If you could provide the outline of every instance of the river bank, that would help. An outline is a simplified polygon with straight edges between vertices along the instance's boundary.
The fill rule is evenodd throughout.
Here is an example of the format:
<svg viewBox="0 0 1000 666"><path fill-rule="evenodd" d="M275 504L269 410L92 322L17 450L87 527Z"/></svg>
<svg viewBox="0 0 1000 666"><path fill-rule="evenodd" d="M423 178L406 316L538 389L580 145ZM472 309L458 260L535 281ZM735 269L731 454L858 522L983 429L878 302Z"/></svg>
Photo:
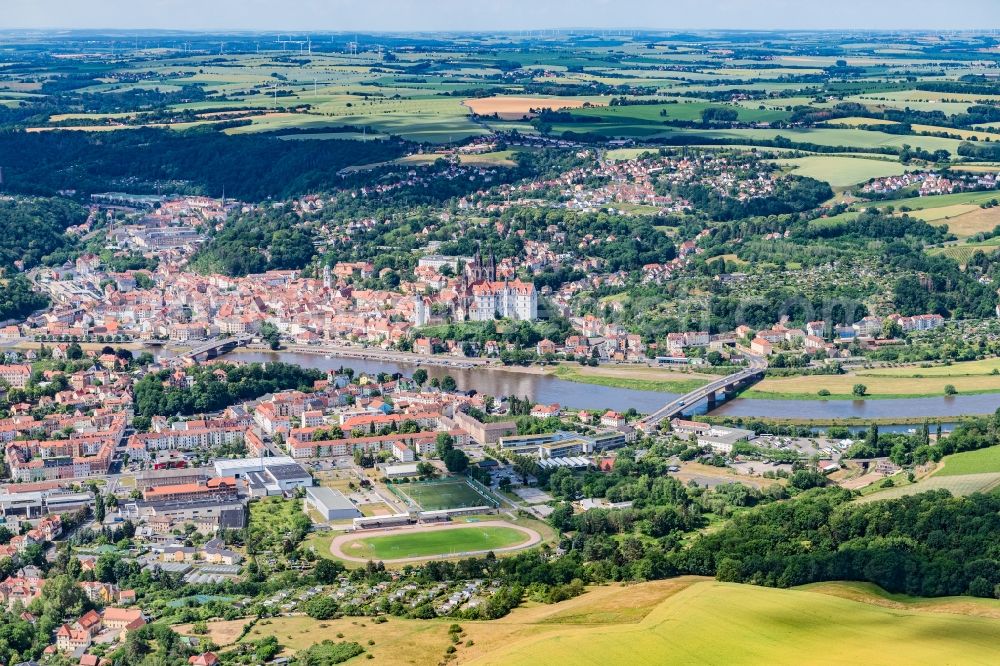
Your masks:
<svg viewBox="0 0 1000 666"><path fill-rule="evenodd" d="M465 368L430 366L420 363L407 363L376 359L352 359L287 351L278 352L238 350L222 358L247 362L267 362L282 361L327 371L349 366L360 372L410 375L418 366L423 367L431 378L454 377L460 390L480 392L496 396L514 395L542 404L557 403L564 407L577 409L626 411L632 407L641 413L652 413L678 397L680 392L637 389L645 379L629 379L630 386L608 386L604 384L623 384L623 378L592 375L598 383L582 383L559 377L557 367L511 368L500 366ZM1000 407L1000 392L987 394L868 400L810 400L756 399L734 398L711 411L713 416L818 420L856 419L865 424L879 418L887 423L902 423L909 419L956 419L964 416L990 414ZM703 402L692 407L691 413L700 416L707 412L707 405ZM659 371L661 369L637 367L633 371ZM684 382L696 377L684 372Z"/></svg>
<svg viewBox="0 0 1000 666"><path fill-rule="evenodd" d="M116 349L121 348L136 352L147 351L153 349L160 349L157 347L153 347L142 341L131 341L127 342L77 342L84 351L99 351L106 347L111 347ZM12 349L35 350L39 350L43 345L50 349L60 344L67 344L67 343L55 341L48 341L42 342L31 340L20 339L9 342L0 346Z"/></svg>
<svg viewBox="0 0 1000 666"><path fill-rule="evenodd" d="M881 426L917 426L927 423L933 429L939 424L950 427L954 425L954 420L948 417L893 417L871 418L853 417L833 419L819 418L746 417L721 416L716 414L707 414L699 416L699 420L712 424L722 425L729 424L737 424L746 420L758 420L777 426L797 426L819 428L839 427L856 428L864 428L873 424Z"/></svg>
<svg viewBox="0 0 1000 666"><path fill-rule="evenodd" d="M938 375L924 376L917 374L910 376L897 376L860 371L841 375L806 375L787 377L768 377L746 391L740 396L747 399L813 400L856 400L860 398L853 393L854 386L861 384L866 388L862 399L878 400L893 399L927 398L951 395L976 395L1000 393L1000 375L985 374L979 375ZM829 391L829 395L819 396L819 390Z"/></svg>
<svg viewBox="0 0 1000 666"><path fill-rule="evenodd" d="M718 376L690 372L678 371L641 366L598 366L594 367L565 364L560 364L548 373L565 380L584 384L656 392L684 394L701 387L718 378Z"/></svg>

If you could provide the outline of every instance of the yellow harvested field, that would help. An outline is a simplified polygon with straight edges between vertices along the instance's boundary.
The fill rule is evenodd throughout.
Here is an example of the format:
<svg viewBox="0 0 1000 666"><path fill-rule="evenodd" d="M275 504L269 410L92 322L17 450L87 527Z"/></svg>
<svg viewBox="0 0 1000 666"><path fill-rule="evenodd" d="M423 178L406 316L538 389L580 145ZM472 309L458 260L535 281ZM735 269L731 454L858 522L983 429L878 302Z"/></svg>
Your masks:
<svg viewBox="0 0 1000 666"><path fill-rule="evenodd" d="M861 117L848 117L831 120L820 124L833 125L841 125L853 127L858 127L868 125L891 125L896 123L887 120Z"/></svg>
<svg viewBox="0 0 1000 666"><path fill-rule="evenodd" d="M936 222L955 218L978 210L982 210L978 205L970 204L955 204L955 205L932 208L907 212L906 215L929 222Z"/></svg>
<svg viewBox="0 0 1000 666"><path fill-rule="evenodd" d="M1000 222L1000 207L986 209L978 208L972 211L946 221L949 230L960 238L965 238L983 232L992 231ZM997 198L1000 199L1000 193Z"/></svg>
<svg viewBox="0 0 1000 666"><path fill-rule="evenodd" d="M487 622L450 619L416 620L391 617L379 625L362 616L320 621L304 616L284 616L260 620L243 640L251 641L273 634L283 646L286 657L323 640L359 642L379 664L418 666L439 664L451 643L448 631L452 624L460 625L459 641L455 645L454 664L647 664L678 663L754 663L787 664L817 663L817 646L833 633L839 637L836 663L963 664L989 663L1000 634L1000 600L962 598L921 599L888 594L874 586L855 583L822 583L789 591L719 582L703 577L689 576L630 585L617 584L592 588L579 597L551 605L530 602L502 619ZM234 629L223 623L209 622L210 637L226 640Z"/></svg>
<svg viewBox="0 0 1000 666"><path fill-rule="evenodd" d="M860 582L826 582L801 586L799 590L819 593L888 608L917 610L921 609L939 613L948 613L991 618L1000 620L1000 604L997 600L968 597L912 598L901 595L891 595L873 584Z"/></svg>
<svg viewBox="0 0 1000 666"><path fill-rule="evenodd" d="M499 166L512 167L517 165L513 160L513 151L500 151L499 152L472 154L458 154L457 159L463 164L478 166ZM452 153L440 152L434 152L409 155L398 159L395 163L406 164L432 164L439 159L448 159L452 157Z"/></svg>
<svg viewBox="0 0 1000 666"><path fill-rule="evenodd" d="M913 124L911 126L914 132L936 134L942 133L958 137L964 140L975 140L982 141L989 139L992 141L1000 140L1000 134L984 130L977 131L929 125Z"/></svg>
<svg viewBox="0 0 1000 666"><path fill-rule="evenodd" d="M991 664L996 662L996 646L1000 636L1000 621L977 612L958 615L958 605L939 612L937 600L920 600L912 606L901 602L899 607L876 604L859 594L857 599L806 589L784 590L701 580L665 599L639 623L611 626L562 627L552 633L527 632L470 663L510 666L544 664L569 664L602 666L613 663L644 664L942 664L946 663ZM837 636L835 647L823 648L830 635ZM997 607L995 600L981 605ZM466 652L459 649L459 663Z"/></svg>
<svg viewBox="0 0 1000 666"><path fill-rule="evenodd" d="M943 224L947 226L949 231L955 234L960 238L967 238L976 234L993 230L1000 222L1000 207L984 208L974 204L956 204L948 206L935 207L912 211L905 214L938 225Z"/></svg>
<svg viewBox="0 0 1000 666"><path fill-rule="evenodd" d="M955 165L950 169L953 171L960 171L978 173L995 173L1000 172L1000 164L986 163L977 163L975 164L961 164Z"/></svg>
<svg viewBox="0 0 1000 666"><path fill-rule="evenodd" d="M881 368L866 370L859 373L868 376L887 376L904 378L923 377L951 377L991 375L995 372L1000 373L1000 358L987 358L982 360L959 362L948 365L936 365L929 367L910 366Z"/></svg>
<svg viewBox="0 0 1000 666"><path fill-rule="evenodd" d="M955 376L932 376L903 378L872 374L862 372L854 374L822 376L804 376L766 379L753 387L747 394L751 397L768 397L760 394L786 395L790 397L815 396L822 389L826 389L834 396L851 396L854 384L864 384L867 388L867 395L873 397L902 397L944 395L946 385L952 385L960 393L1000 392L1000 375Z"/></svg>
<svg viewBox="0 0 1000 666"><path fill-rule="evenodd" d="M497 114L502 118L517 119L527 115L531 115L532 109L548 109L581 108L586 105L597 106L605 106L607 102L596 99L588 99L577 97L519 97L495 96L492 97L467 99L462 103L478 115L488 115Z"/></svg>
<svg viewBox="0 0 1000 666"><path fill-rule="evenodd" d="M55 123L70 120L102 120L128 118L136 114L124 112L126 113L74 113L54 114L49 117L49 122Z"/></svg>
<svg viewBox="0 0 1000 666"><path fill-rule="evenodd" d="M984 208L976 204L955 204L947 206L933 207L906 212L907 215L938 225L943 224L947 226L948 230L960 238L967 238L976 234L993 230L1000 222L1000 207Z"/></svg>
<svg viewBox="0 0 1000 666"><path fill-rule="evenodd" d="M39 81L0 81L0 90L23 92L29 92L41 90L43 84Z"/></svg>
<svg viewBox="0 0 1000 666"><path fill-rule="evenodd" d="M141 127L140 125L86 125L84 126L68 126L46 127L30 127L25 129L26 132L31 133L54 131L78 131L97 132L135 129Z"/></svg>

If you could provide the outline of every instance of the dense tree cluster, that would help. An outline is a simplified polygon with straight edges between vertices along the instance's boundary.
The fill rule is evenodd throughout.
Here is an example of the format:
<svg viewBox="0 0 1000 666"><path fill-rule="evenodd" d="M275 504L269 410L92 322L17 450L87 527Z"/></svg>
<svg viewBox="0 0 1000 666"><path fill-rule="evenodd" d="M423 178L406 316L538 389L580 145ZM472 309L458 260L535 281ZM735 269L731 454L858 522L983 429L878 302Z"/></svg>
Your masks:
<svg viewBox="0 0 1000 666"><path fill-rule="evenodd" d="M348 166L395 159L404 153L405 144L394 141L286 141L263 135L229 135L209 130L174 131L167 129L142 128L127 131L103 132L59 131L29 133L18 131L0 131L0 164L4 169L4 190L13 192L48 195L68 189L89 193L126 189L133 192L156 193L166 182L176 191L220 197L224 194L248 201L262 201L270 197L285 198L332 188L342 182L338 171Z"/></svg>
<svg viewBox="0 0 1000 666"><path fill-rule="evenodd" d="M1000 160L1000 143L992 143L979 142L975 143L969 142L964 142L958 146L957 152L960 156L967 157L977 160L993 161Z"/></svg>
<svg viewBox="0 0 1000 666"><path fill-rule="evenodd" d="M323 640L296 654L294 663L298 666L332 666L346 661L365 652L364 648L359 643L346 641L336 642L328 640Z"/></svg>
<svg viewBox="0 0 1000 666"><path fill-rule="evenodd" d="M860 504L850 502L851 492L840 489L816 490L790 502L775 503L742 513L717 532L702 537L673 559L680 569L692 573L717 576L721 580L785 587L825 580L860 580L872 582L889 591L921 596L968 595L988 597L997 596L1000 574L1000 497L977 494L960 498L951 497L946 491L937 491L896 499Z"/></svg>
<svg viewBox="0 0 1000 666"><path fill-rule="evenodd" d="M885 258L887 265L904 273L893 286L893 296L897 312L904 315L914 315L924 313L937 313L959 319L988 318L994 316L997 299L996 290L989 285L980 283L973 274L960 270L958 263L942 255L930 255L912 246L901 243L892 243L886 247Z"/></svg>
<svg viewBox="0 0 1000 666"><path fill-rule="evenodd" d="M170 384L171 370L165 370L147 375L135 385L136 414L146 417L158 415L172 416L217 411L241 401L248 400L273 392L290 389L310 390L313 382L323 377L321 372L286 363L250 364L237 366L223 363L206 366L194 366L186 370L194 380L191 386Z"/></svg>
<svg viewBox="0 0 1000 666"><path fill-rule="evenodd" d="M502 221L511 228L511 233L500 241L488 226L472 229L459 240L442 246L441 251L450 254L471 254L480 242L484 253L494 252L498 259L520 254L524 240L540 240L549 242L555 252L568 252L577 249L587 236L602 239L587 246L586 254L602 259L609 270L636 270L649 263L667 263L677 255L673 239L656 229L656 218L641 217L637 218L605 213L580 214L564 210L519 207L503 212Z"/></svg>
<svg viewBox="0 0 1000 666"><path fill-rule="evenodd" d="M39 264L49 255L71 244L64 231L69 227L86 221L87 213L85 208L69 200L57 197L45 199L0 200L0 227L3 231L0 241L0 268L13 270L17 261L17 268L26 270ZM0 148L0 156L4 150Z"/></svg>
<svg viewBox="0 0 1000 666"><path fill-rule="evenodd" d="M775 192L769 196L748 198L744 200L722 195L702 183L685 184L674 188L675 194L691 202L698 210L714 220L734 220L748 217L774 215L811 210L832 197L834 192L826 182L804 177L790 176L779 179L776 184Z"/></svg>
<svg viewBox="0 0 1000 666"><path fill-rule="evenodd" d="M844 454L849 458L860 458L888 457L899 466L922 465L930 461L938 461L947 455L994 446L1000 437L1000 409L994 415L982 417L970 417L964 420L945 436L939 435L938 439L932 446L930 441L929 426L924 423L914 434L894 433L880 433L877 425L870 426L864 439L858 441Z"/></svg>
<svg viewBox="0 0 1000 666"><path fill-rule="evenodd" d="M927 243L938 243L952 238L944 225L934 226L922 220L905 215L897 216L887 215L874 210L869 210L852 219L844 219L835 223L809 224L797 229L794 234L796 238L809 239L823 239L851 237L889 241L895 239L909 238L919 239Z"/></svg>
<svg viewBox="0 0 1000 666"><path fill-rule="evenodd" d="M297 216L283 210L269 208L248 213L230 221L201 248L191 261L192 268L205 273L220 273L232 276L240 276L272 270L301 269L311 261L315 253L313 242L316 235L310 227L302 224Z"/></svg>
<svg viewBox="0 0 1000 666"><path fill-rule="evenodd" d="M28 280L22 276L16 276L6 281L3 286L0 298L0 321L10 319L19 319L25 317L34 311L43 308L48 305L49 301L47 297L33 290Z"/></svg>

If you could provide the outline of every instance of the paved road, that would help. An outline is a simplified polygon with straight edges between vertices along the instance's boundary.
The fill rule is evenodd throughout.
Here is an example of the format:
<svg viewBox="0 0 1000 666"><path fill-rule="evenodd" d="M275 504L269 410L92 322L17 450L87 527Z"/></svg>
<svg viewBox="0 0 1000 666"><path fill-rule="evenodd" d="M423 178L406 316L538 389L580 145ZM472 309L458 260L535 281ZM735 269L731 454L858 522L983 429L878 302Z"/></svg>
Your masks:
<svg viewBox="0 0 1000 666"><path fill-rule="evenodd" d="M686 394L679 397L658 410L645 417L641 422L655 424L664 420L668 420L681 414L685 409L689 409L698 403L728 386L749 380L762 374L767 367L767 361L766 357L745 353L744 355L749 361L749 366L734 373L713 381Z"/></svg>
<svg viewBox="0 0 1000 666"><path fill-rule="evenodd" d="M497 359L474 357L451 357L441 354L430 356L415 353L371 348L350 347L338 345L303 345L289 344L283 346L277 353L284 352L322 354L338 358L348 358L394 362L418 365L463 368L469 368L501 365ZM266 345L251 344L244 347L249 350L269 352L273 351Z"/></svg>

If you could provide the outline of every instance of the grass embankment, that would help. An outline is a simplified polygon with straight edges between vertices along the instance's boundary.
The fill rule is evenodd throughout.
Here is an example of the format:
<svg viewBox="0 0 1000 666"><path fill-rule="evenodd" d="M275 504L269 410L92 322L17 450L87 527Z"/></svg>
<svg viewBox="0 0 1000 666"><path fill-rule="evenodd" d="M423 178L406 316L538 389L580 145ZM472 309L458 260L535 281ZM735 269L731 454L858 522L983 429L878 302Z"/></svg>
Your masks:
<svg viewBox="0 0 1000 666"><path fill-rule="evenodd" d="M942 467L933 475L937 477L945 477L967 475L975 475L987 473L1000 473L1000 445L973 451L969 451L946 456L942 461Z"/></svg>
<svg viewBox="0 0 1000 666"><path fill-rule="evenodd" d="M719 377L700 373L665 370L643 366L600 366L594 367L565 364L560 364L553 373L558 378L580 383L626 389L682 394L697 389Z"/></svg>

